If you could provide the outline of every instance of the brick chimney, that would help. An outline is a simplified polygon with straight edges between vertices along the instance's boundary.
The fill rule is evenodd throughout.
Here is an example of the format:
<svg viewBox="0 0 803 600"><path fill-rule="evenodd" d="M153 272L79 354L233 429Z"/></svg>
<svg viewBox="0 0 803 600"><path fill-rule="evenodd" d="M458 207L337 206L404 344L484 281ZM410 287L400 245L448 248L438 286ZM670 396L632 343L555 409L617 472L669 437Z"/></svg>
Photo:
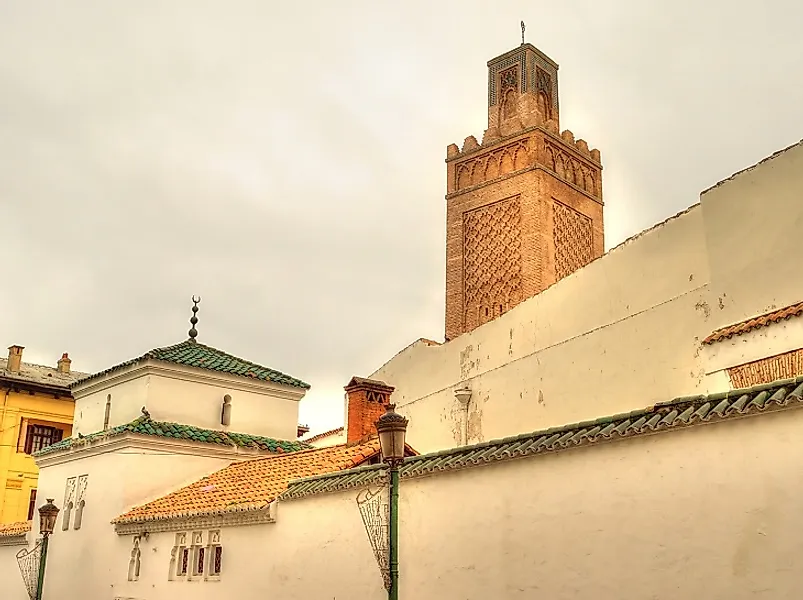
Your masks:
<svg viewBox="0 0 803 600"><path fill-rule="evenodd" d="M70 372L71 359L68 357L68 353L63 353L62 357L57 362L57 369L59 373L69 374Z"/></svg>
<svg viewBox="0 0 803 600"><path fill-rule="evenodd" d="M9 372L14 373L18 373L20 370L22 359L22 354L24 347L16 345L13 345L8 348L8 357L6 369Z"/></svg>
<svg viewBox="0 0 803 600"><path fill-rule="evenodd" d="M385 407L390 401L390 397L394 389L383 382L357 377L353 377L345 388L347 396L347 421L346 425L347 437L347 443L355 443L376 434L375 423L380 416L385 413Z"/></svg>

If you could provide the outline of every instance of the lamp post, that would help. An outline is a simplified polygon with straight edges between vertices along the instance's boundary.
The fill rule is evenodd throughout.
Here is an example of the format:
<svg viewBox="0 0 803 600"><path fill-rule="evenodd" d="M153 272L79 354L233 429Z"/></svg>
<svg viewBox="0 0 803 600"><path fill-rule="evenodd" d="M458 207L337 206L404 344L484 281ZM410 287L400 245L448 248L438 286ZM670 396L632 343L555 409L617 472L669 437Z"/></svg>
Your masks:
<svg viewBox="0 0 803 600"><path fill-rule="evenodd" d="M44 579L49 537L53 532L60 509L53 504L53 499L47 499L47 503L40 507L38 510L40 518L40 532L43 538L42 540L41 555L39 564L38 577L36 592L36 600L41 600L42 598Z"/></svg>
<svg viewBox="0 0 803 600"><path fill-rule="evenodd" d="M389 404L384 415L379 418L375 424L379 438L382 459L388 466L390 471L389 554L390 587L388 591L388 600L398 600L398 510L399 488L399 466L404 457L405 447L405 438L408 421L405 417L395 412L395 404Z"/></svg>

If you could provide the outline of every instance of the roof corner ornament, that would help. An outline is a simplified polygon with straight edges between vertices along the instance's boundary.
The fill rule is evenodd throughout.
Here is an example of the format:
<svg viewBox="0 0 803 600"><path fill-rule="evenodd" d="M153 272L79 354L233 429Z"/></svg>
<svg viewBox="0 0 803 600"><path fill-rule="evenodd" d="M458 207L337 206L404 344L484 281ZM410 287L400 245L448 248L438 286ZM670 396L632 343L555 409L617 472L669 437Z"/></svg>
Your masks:
<svg viewBox="0 0 803 600"><path fill-rule="evenodd" d="M522 19L521 23L522 41L522 45L526 44L525 43L525 32L526 26L524 21Z"/></svg>
<svg viewBox="0 0 803 600"><path fill-rule="evenodd" d="M192 316L190 320L191 328L188 333L189 335L189 341L196 342L196 338L198 334L198 332L195 326L198 322L197 313L199 310L198 305L202 299L200 297L196 298L193 294L192 299L194 304L192 308Z"/></svg>

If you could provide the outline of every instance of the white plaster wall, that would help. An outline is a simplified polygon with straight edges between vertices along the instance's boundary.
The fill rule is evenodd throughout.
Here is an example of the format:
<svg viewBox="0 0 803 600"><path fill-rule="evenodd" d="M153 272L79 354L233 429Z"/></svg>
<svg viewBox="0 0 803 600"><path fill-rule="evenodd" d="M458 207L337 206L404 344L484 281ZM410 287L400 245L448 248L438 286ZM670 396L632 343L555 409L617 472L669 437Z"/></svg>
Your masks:
<svg viewBox="0 0 803 600"><path fill-rule="evenodd" d="M796 558L803 552L801 504L803 500L803 447L798 442L803 410L773 414L522 460L402 483L401 492L401 598L456 600L547 597L557 599L661 600L783 598L803 598L803 583Z"/></svg>
<svg viewBox="0 0 803 600"><path fill-rule="evenodd" d="M418 451L427 452L460 444L460 408L452 393L464 382L473 390L469 414L469 442L491 439L643 407L675 397L704 391L704 370L699 341L711 331L706 252L701 210L699 206L613 251L497 319L443 345L413 344L370 376L396 387L393 397L400 411L410 418L409 441Z"/></svg>
<svg viewBox="0 0 803 600"><path fill-rule="evenodd" d="M195 425L199 427L254 434L286 440L297 440L298 407L302 389L292 392L299 395L299 399L288 399L272 394L268 389L261 391L242 390L235 381L221 378L219 382L198 382L162 376L151 375L148 409L154 419ZM231 425L221 426L221 414L224 394L232 395Z"/></svg>
<svg viewBox="0 0 803 600"><path fill-rule="evenodd" d="M54 498L58 507L63 509L66 479L87 473L89 477L82 529L63 531L61 515L50 544L44 600L58 600L62 598L103 599L111 598L110 584L117 565L116 540L110 520L131 508L198 479L229 464L228 460L179 454L168 454L130 446L112 453L98 455L71 462L40 468L38 499ZM38 534L38 523L35 524L34 536Z"/></svg>
<svg viewBox="0 0 803 600"><path fill-rule="evenodd" d="M114 541L116 561L111 583L115 596L156 600L217 600L221 598L303 600L356 600L381 599L386 597L381 578L363 527L353 494L338 494L283 504L279 510L279 523L222 529L223 561L221 581L168 581L171 550L175 539L175 532L152 534L141 543L141 572L139 581L127 582L127 572L132 536L124 536ZM203 529L205 542L209 530Z"/></svg>
<svg viewBox="0 0 803 600"><path fill-rule="evenodd" d="M80 388L75 393L75 404L73 436L80 434L85 435L103 430L106 403L108 395L112 396L112 402L109 425L112 427L130 422L141 415L141 407L147 404L148 394L148 376L120 382L113 386L97 390L87 394L81 393Z"/></svg>
<svg viewBox="0 0 803 600"><path fill-rule="evenodd" d="M723 309L715 313L714 328L731 324L803 300L803 281L800 276L800 265L803 260L803 245L799 242L803 227L803 143L798 145L755 167L739 174L702 194L701 200L712 275L712 297L716 303L722 300Z"/></svg>
<svg viewBox="0 0 803 600"><path fill-rule="evenodd" d="M89 383L85 389L75 389L76 403L75 421L78 433L87 434L102 430L107 396L112 395L109 427L131 422L142 415L141 408L145 406L154 420L174 422L210 429L247 433L288 440L296 440L298 421L298 403L304 394L303 390L270 384L261 385L257 382L224 375L206 375L200 380L195 380L199 375L195 370L171 367L169 374L162 371L155 372L140 367L136 372L132 370L130 379L111 378L108 385ZM230 426L222 426L221 419L223 397L226 393L232 396L232 413Z"/></svg>
<svg viewBox="0 0 803 600"><path fill-rule="evenodd" d="M803 447L797 442L803 423L803 409L658 434L404 481L400 493L400 599L405 600L476 600L544 597L570 600L686 600L693 598L736 600L803 597L803 583L796 560L803 552L803 512ZM108 551L116 557L106 584L116 596L154 600L271 597L285 600L378 599L386 597L355 500L359 489L280 503L276 524L223 529L224 562L221 582L167 582L167 574L174 533L153 534L142 545L142 574L139 582L125 582L131 539L107 533Z"/></svg>

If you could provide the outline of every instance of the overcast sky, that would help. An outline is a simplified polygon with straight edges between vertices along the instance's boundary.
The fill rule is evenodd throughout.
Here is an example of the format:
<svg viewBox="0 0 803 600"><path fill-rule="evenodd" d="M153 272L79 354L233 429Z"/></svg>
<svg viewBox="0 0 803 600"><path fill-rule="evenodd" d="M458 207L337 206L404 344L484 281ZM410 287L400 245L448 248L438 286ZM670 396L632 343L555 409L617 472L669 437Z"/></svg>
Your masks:
<svg viewBox="0 0 803 600"><path fill-rule="evenodd" d="M520 44L519 20L527 21L527 39L560 63L561 124L603 152L606 248L697 202L701 190L803 137L803 10L795 0L641 2L634 0L540 2L452 0L272 2L261 0L126 2L110 0L59 2L0 0L0 240L5 248L0 289L0 343L26 345L25 360L53 364L67 350L76 370L93 371L186 338L191 294L202 295L198 340L309 381L313 388L301 405L301 420L320 430L342 424L342 388L352 374L367 375L419 336L442 339L444 306L445 148L486 127L486 61Z"/></svg>

